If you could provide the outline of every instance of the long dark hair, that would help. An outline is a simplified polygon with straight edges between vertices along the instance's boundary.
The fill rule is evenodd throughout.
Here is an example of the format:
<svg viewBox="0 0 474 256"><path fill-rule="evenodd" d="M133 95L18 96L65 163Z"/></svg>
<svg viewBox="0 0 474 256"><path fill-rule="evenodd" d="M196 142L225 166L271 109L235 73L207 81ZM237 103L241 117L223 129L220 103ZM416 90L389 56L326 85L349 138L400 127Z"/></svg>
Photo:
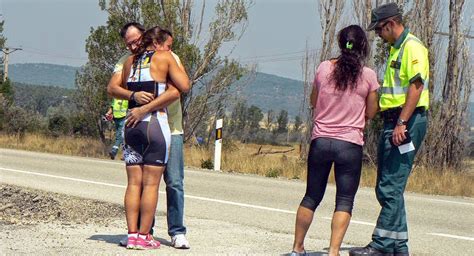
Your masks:
<svg viewBox="0 0 474 256"><path fill-rule="evenodd" d="M140 45L139 46L134 56L133 68L135 73L140 57L146 52L148 47L152 45L155 41L159 44L163 44L168 38L168 37L172 37L172 36L171 32L158 26L155 26L145 31L142 36Z"/></svg>
<svg viewBox="0 0 474 256"><path fill-rule="evenodd" d="M147 48L153 44L153 42L157 40L160 33L161 29L159 26L155 26L145 31L142 36L140 44L137 49L135 53L134 60L134 67L136 63L137 64L138 59L147 51Z"/></svg>
<svg viewBox="0 0 474 256"><path fill-rule="evenodd" d="M359 25L351 25L344 28L338 33L338 43L341 53L336 62L334 71L331 75L331 79L335 82L336 90L344 91L348 88L355 89L360 75L362 72L368 52L368 43L365 31Z"/></svg>

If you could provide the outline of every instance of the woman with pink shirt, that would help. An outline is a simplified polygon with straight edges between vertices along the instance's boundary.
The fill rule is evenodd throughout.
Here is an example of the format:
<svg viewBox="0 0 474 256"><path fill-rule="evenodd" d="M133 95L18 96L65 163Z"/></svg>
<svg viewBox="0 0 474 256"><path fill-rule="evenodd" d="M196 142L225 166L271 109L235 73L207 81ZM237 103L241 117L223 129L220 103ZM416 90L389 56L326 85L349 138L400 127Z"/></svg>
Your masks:
<svg viewBox="0 0 474 256"><path fill-rule="evenodd" d="M336 204L331 225L332 230L329 251L329 255L339 255L339 250L344 236L349 224L355 195L357 191L360 179L362 162L363 131L366 119L373 118L378 110L377 90L379 86L375 72L369 68L365 67L365 61L368 54L368 42L364 30L355 24L341 30L338 35L338 43L340 50L340 54L338 58L325 61L318 66L315 77L311 97L311 103L314 108L312 138L308 158L307 181L307 187L305 195L297 211L293 249L292 255L305 255L304 239L313 219L314 212L324 196L328 178L332 165L334 164L336 187Z"/></svg>

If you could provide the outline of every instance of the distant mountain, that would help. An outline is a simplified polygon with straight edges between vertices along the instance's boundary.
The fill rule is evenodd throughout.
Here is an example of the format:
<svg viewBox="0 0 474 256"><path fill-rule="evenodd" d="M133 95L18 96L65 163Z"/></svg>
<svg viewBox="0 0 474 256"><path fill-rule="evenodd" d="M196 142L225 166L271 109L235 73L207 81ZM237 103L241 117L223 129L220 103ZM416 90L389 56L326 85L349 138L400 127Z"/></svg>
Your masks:
<svg viewBox="0 0 474 256"><path fill-rule="evenodd" d="M253 80L251 80L249 84L243 86L242 90L238 90L239 97L246 100L249 106L254 105L260 108L265 113L269 110L273 110L277 116L281 109L288 111L289 116L292 117L299 115L299 110L301 107L301 103L304 97L303 92L303 82L301 81L258 72ZM238 82L238 83L242 84L242 82Z"/></svg>
<svg viewBox="0 0 474 256"><path fill-rule="evenodd" d="M284 109L288 111L289 115L293 117L297 115L303 95L303 87L301 81L281 77L264 73L257 73L254 79L240 90L235 91L241 99L246 99L249 106L254 105L260 108L265 112L272 108L277 114L280 110ZM17 83L59 87L71 89L75 89L75 74L81 67L76 67L61 65L38 63L27 63L23 64L13 64L9 66L9 76L12 81ZM242 81L238 81L238 85L242 85Z"/></svg>
<svg viewBox="0 0 474 256"><path fill-rule="evenodd" d="M48 86L53 86L70 89L75 88L75 73L81 68L76 67L61 65L50 64L40 63L25 63L23 64L13 64L9 65L9 78L14 82L25 84L30 84Z"/></svg>
<svg viewBox="0 0 474 256"><path fill-rule="evenodd" d="M240 99L246 100L249 106L254 105L260 108L265 113L271 109L277 114L282 110L287 110L291 119L300 113L299 112L303 98L303 82L301 81L258 72L254 78L248 84L244 84L246 79L237 82L237 87L234 92ZM26 63L24 64L13 64L9 66L10 77L13 81L18 83L48 86L53 86L70 89L75 89L75 74L80 68L76 67L60 65L37 63ZM472 126L474 126L474 102L470 102L470 118Z"/></svg>

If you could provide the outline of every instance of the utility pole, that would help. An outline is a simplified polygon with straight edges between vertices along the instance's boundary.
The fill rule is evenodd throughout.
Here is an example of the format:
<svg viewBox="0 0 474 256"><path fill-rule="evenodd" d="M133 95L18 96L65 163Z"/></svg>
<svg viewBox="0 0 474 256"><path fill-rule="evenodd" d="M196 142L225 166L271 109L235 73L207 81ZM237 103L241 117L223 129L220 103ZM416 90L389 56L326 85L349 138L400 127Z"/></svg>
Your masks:
<svg viewBox="0 0 474 256"><path fill-rule="evenodd" d="M0 50L4 53L3 63L4 61L4 67L3 82L5 82L8 77L8 70L9 54L14 52L18 50L22 50L22 48L9 47L5 47Z"/></svg>

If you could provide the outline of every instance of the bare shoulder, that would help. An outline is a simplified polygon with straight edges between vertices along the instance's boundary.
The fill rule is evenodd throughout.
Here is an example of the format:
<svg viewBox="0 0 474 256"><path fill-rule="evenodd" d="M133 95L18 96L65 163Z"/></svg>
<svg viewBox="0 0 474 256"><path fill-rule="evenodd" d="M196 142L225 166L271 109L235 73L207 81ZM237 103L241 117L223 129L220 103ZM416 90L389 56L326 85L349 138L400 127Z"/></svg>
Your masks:
<svg viewBox="0 0 474 256"><path fill-rule="evenodd" d="M169 61L174 59L170 51L166 51L158 50L154 53L153 59L156 61Z"/></svg>

